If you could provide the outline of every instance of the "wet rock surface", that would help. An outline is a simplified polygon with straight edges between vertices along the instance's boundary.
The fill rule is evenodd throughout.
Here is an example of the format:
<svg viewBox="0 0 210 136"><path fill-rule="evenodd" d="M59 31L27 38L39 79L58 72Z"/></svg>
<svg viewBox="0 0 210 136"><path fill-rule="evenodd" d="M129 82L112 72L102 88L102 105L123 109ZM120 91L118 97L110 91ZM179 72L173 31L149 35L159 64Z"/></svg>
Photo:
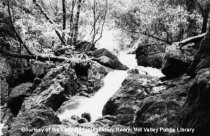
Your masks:
<svg viewBox="0 0 210 136"><path fill-rule="evenodd" d="M210 135L210 130L209 132L210 124L210 101L209 103L210 95L210 69L208 68L209 69L204 69L199 71L195 78L195 80L189 89L187 99L183 107L183 117L181 126L185 128L195 128L195 133L192 134L186 133L181 134L183 135L189 136Z"/></svg>
<svg viewBox="0 0 210 136"><path fill-rule="evenodd" d="M210 66L210 32L208 32L204 38L202 40L200 44L199 49L196 55L195 56L193 61L190 66L188 70L188 74L191 76L195 76L198 71L205 68L209 68Z"/></svg>
<svg viewBox="0 0 210 136"><path fill-rule="evenodd" d="M157 47L153 45L144 45L146 46L140 45L136 50L136 56L137 62L139 66L152 67L157 68L161 68L163 63L164 54L163 54L164 52L159 49L157 49Z"/></svg>
<svg viewBox="0 0 210 136"><path fill-rule="evenodd" d="M180 76L185 73L187 73L189 67L192 60L192 58L182 53L179 47L176 43L174 43L166 48L164 59L164 64L163 62L162 70L161 70L164 75L169 78L175 78Z"/></svg>
<svg viewBox="0 0 210 136"><path fill-rule="evenodd" d="M183 76L182 79L170 80L163 82L161 82L156 78L151 77L146 75L136 74L130 74L130 76L123 82L122 86L109 101L108 101L103 110L103 115L110 115L115 117L114 124L118 124L122 126L127 127L133 126L137 128L167 128L171 127L172 128L176 128L180 126L179 122L180 120L182 108L185 102L188 88L190 87L191 83L188 77ZM163 135L179 135L176 133L171 134L166 132L164 133L156 133L143 131L141 132L131 131L138 135L158 135L156 136ZM127 135L132 135L131 133L127 133Z"/></svg>
<svg viewBox="0 0 210 136"><path fill-rule="evenodd" d="M55 67L50 69L43 79L35 78L33 83L24 83L17 86L12 90L9 97L10 103L9 105L13 106L11 111L17 109L13 107L18 107L17 112L15 110L15 117L11 116L7 119L6 123L8 127L6 133L10 135L31 135L35 132L25 132L20 129L22 128L26 128L33 131L33 128L41 128L45 126L56 124L61 124L58 117L57 118L56 112L61 106L65 101L67 101L62 108L68 107L66 108L73 106L70 104L68 104L68 101L72 96L79 95L83 96L85 94L90 97L96 92L104 85L102 80L111 69L107 68L96 62L92 62L91 66L82 66L78 69L85 71L86 74L80 74L76 73L78 67L73 66L69 63L63 63ZM79 124L83 124L88 122L91 120L85 114L82 118L78 119L73 123ZM18 100L19 104L16 100ZM6 113L7 111L3 112Z"/></svg>
<svg viewBox="0 0 210 136"><path fill-rule="evenodd" d="M103 65L110 68L120 70L127 70L128 68L127 66L123 65L115 55L109 51L103 48L104 49L99 49L92 52L90 52L90 55L95 58L92 60L94 60Z"/></svg>
<svg viewBox="0 0 210 136"><path fill-rule="evenodd" d="M14 87L16 88L13 88L9 95L8 102L8 106L10 109L10 110L14 116L17 116L18 113L21 108L23 101L24 103L25 98L31 95L32 94L31 90L32 92L31 88L32 90L32 83L22 83L24 84L19 84L21 85Z"/></svg>

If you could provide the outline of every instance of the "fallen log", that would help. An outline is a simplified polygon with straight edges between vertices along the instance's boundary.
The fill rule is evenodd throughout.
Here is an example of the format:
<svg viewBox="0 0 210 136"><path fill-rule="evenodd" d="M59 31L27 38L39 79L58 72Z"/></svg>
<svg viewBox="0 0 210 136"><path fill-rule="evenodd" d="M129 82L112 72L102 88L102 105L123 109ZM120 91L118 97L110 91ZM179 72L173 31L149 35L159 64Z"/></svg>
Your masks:
<svg viewBox="0 0 210 136"><path fill-rule="evenodd" d="M192 37L191 37L179 42L178 43L180 47L181 48L186 45L190 43L193 43L201 41L202 39L207 33L203 33L196 36Z"/></svg>
<svg viewBox="0 0 210 136"><path fill-rule="evenodd" d="M23 54L11 53L7 51L4 50L0 50L0 52L2 55L16 58L20 58L29 60L32 59L40 61L53 61L64 62L64 61L73 63L74 64L87 63L91 61L91 59L87 59L75 58L71 58L63 57L59 56L59 57L51 55L29 55Z"/></svg>

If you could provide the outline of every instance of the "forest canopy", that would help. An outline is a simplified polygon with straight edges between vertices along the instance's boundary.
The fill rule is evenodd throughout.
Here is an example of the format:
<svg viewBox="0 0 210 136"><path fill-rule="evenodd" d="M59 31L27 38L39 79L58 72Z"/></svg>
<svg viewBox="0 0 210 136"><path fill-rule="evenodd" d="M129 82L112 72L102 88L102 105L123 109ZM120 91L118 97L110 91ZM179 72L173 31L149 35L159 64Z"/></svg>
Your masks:
<svg viewBox="0 0 210 136"><path fill-rule="evenodd" d="M0 34L1 39L4 38L11 38L14 40L7 40L13 43L12 45L18 47L18 44L23 44L23 47L27 46L29 50L35 54L51 52L59 47L68 46L73 50L79 42L86 41L90 43L90 45L95 45L98 47L105 47L117 51L128 48L136 47L140 45L154 45L158 48L165 48L165 46L185 39L189 37L198 35L198 34L206 32L209 10L209 0L200 1L198 0L131 0L118 0L114 1L108 0L50 0L46 1L42 0L3 0L1 3L1 7L0 20L1 24L0 29L2 30ZM87 47L87 51L92 47Z"/></svg>

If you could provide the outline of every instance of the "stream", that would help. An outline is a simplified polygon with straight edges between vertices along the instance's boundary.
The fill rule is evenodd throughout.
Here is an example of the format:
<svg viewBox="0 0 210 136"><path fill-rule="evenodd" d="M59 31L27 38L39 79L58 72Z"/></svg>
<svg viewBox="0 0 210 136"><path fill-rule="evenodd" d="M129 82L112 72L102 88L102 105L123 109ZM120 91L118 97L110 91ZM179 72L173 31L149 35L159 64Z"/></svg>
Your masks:
<svg viewBox="0 0 210 136"><path fill-rule="evenodd" d="M102 112L103 108L106 103L114 94L121 86L122 82L124 81L127 76L127 71L118 70L114 70L114 71L109 72L105 78L104 79L104 85L93 97L89 98L80 99L77 103L77 104L78 105L73 108L65 110L64 112L58 115L59 119L62 120L67 119L67 120L71 118L71 116L75 115L80 117L82 113L89 113L91 116L91 121L93 122L99 118L102 117ZM129 67L129 69L135 68L138 69L139 73L156 77L160 77L164 76L159 69L148 67L137 66L137 63L134 54L128 54L125 52L123 52L118 55L119 60L125 65Z"/></svg>

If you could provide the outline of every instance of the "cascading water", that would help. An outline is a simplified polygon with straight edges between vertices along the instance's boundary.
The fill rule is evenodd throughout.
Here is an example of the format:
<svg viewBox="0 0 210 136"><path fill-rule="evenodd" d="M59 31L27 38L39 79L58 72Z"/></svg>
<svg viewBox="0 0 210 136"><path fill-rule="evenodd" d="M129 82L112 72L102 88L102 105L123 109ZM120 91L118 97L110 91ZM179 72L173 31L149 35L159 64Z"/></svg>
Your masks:
<svg viewBox="0 0 210 136"><path fill-rule="evenodd" d="M2 130L4 126L4 124L0 123L0 136L2 136L3 135Z"/></svg>
<svg viewBox="0 0 210 136"><path fill-rule="evenodd" d="M127 73L126 71L114 70L116 71L109 72L107 76L105 77L104 81L104 85L93 97L81 100L81 101L78 106L78 108L70 110L67 110L63 113L59 115L60 120L66 119L72 116L72 115L76 115L80 116L81 114L85 112L90 113L92 121L95 121L97 118L102 117L102 110L104 106L110 97L112 97L115 92L120 88L122 82L123 82L127 75Z"/></svg>
<svg viewBox="0 0 210 136"><path fill-rule="evenodd" d="M89 98L80 99L75 107L76 108L71 108L71 110L66 110L58 116L60 119L61 120L65 119L69 119L74 115L81 116L81 114L86 112L91 114L91 121L94 121L100 117L102 117L102 112L103 108L106 103L114 94L120 87L127 75L127 71L114 70L107 75L104 80L104 85L93 97ZM160 70L154 68L138 66L134 54L128 54L125 52L123 52L118 55L119 60L125 65L129 67L130 69L133 68L138 69L139 72L148 75L156 77L162 77L163 75Z"/></svg>
<svg viewBox="0 0 210 136"><path fill-rule="evenodd" d="M158 69L150 67L146 67L140 66L137 65L137 62L135 58L135 54L129 54L126 52L121 52L118 56L120 62L125 65L129 67L131 69L137 69L139 72L140 73L146 74L153 77L162 77L164 76L162 72Z"/></svg>

